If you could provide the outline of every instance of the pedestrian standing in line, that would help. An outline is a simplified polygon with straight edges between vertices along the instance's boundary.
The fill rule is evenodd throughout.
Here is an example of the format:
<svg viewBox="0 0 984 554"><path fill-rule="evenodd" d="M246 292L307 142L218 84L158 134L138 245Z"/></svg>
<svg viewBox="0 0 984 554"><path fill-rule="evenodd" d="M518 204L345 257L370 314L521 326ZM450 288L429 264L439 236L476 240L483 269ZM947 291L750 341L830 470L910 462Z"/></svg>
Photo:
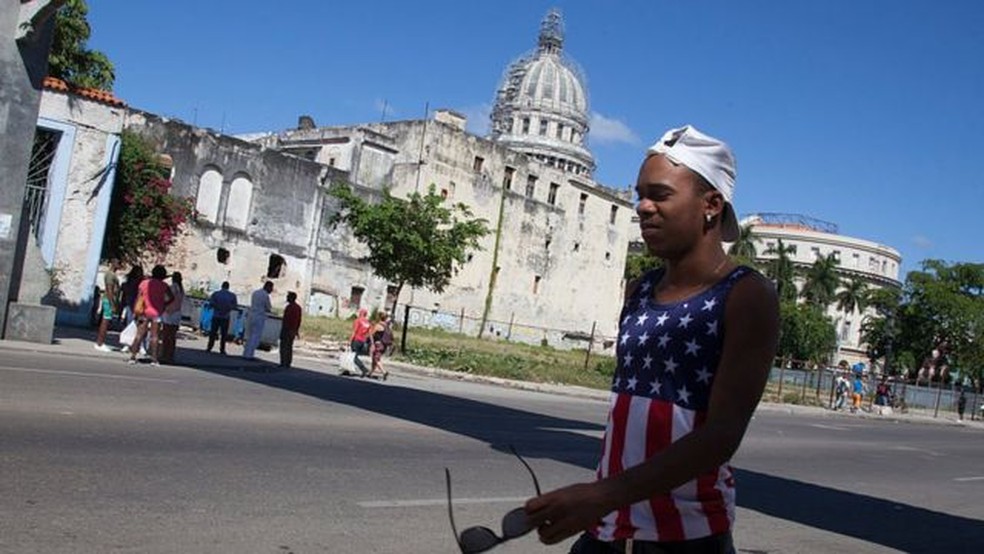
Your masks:
<svg viewBox="0 0 984 554"><path fill-rule="evenodd" d="M185 297L181 272L174 272L171 276L171 283L170 288L172 296L172 300L168 305L163 316L160 354L159 358L161 363L173 364L175 359L177 334L182 320L182 307Z"/></svg>
<svg viewBox="0 0 984 554"><path fill-rule="evenodd" d="M137 355L145 337L149 335L149 345L148 352L151 358L151 365L159 365L158 353L160 330L162 322L162 317L167 307L173 300L173 296L169 287L164 281L167 276L166 267L157 264L152 270L151 278L142 280L139 286L137 298L135 304L134 311L138 326L136 336L129 350L130 354L129 363L135 365Z"/></svg>
<svg viewBox="0 0 984 554"><path fill-rule="evenodd" d="M963 421L967 401L965 393L963 389L961 388L958 399L957 407L959 420Z"/></svg>
<svg viewBox="0 0 984 554"><path fill-rule="evenodd" d="M352 332L350 338L350 346L351 350L354 354L354 363L359 369L361 373L361 377L366 377L369 372L359 356L360 355L369 353L369 344L371 335L372 325L368 317L368 311L363 308L358 311L357 317L353 324Z"/></svg>
<svg viewBox="0 0 984 554"><path fill-rule="evenodd" d="M255 351L259 345L262 338L262 334L266 323L267 316L272 310L270 294L274 291L274 286L271 281L267 281L263 286L252 293L250 307L246 329L247 338L243 353L243 357L250 360L255 359Z"/></svg>
<svg viewBox="0 0 984 554"><path fill-rule="evenodd" d="M138 320L135 312L136 304L139 295L139 286L144 281L145 277L144 271L140 265L134 265L127 274L124 281L121 286L121 319L125 327ZM141 355L146 355L148 346L146 338L140 346L140 351ZM127 350L130 345L123 345L123 350Z"/></svg>
<svg viewBox="0 0 984 554"><path fill-rule="evenodd" d="M103 295L101 301L101 312L100 322L94 347L97 350L105 352L112 352L115 350L104 343L105 341L109 326L112 321L119 314L120 306L119 308L121 290L119 278L116 273L120 268L120 264L115 260L110 262L103 279L104 285Z"/></svg>
<svg viewBox="0 0 984 554"><path fill-rule="evenodd" d="M554 544L583 531L571 553L658 552L716 553L734 552L731 533L735 512L735 480L729 460L737 450L767 382L778 343L778 299L773 283L753 269L735 264L725 253L721 241L736 241L739 231L732 202L736 163L727 145L688 126L667 132L648 152L636 185L641 234L650 252L666 263L629 284L620 321L609 415L596 481L568 486L531 499L525 505L528 520L545 544Z"/></svg>
<svg viewBox="0 0 984 554"><path fill-rule="evenodd" d="M124 325L127 325L134 320L135 315L133 311L138 294L138 288L144 277L144 273L141 265L134 265L125 277L125 279L121 286L121 307L122 311L121 315Z"/></svg>
<svg viewBox="0 0 984 554"><path fill-rule="evenodd" d="M226 343L228 338L231 313L238 307L238 300L236 295L229 290L230 285L228 281L223 281L220 290L213 292L209 299L209 303L212 309L212 314L206 351L211 352L217 337L220 339L220 353L226 355Z"/></svg>
<svg viewBox="0 0 984 554"><path fill-rule="evenodd" d="M292 364L293 350L294 341L298 336L302 318L302 311L300 306L296 303L297 293L290 291L286 295L287 304L284 309L280 334L280 362L279 366L285 368L290 368Z"/></svg>

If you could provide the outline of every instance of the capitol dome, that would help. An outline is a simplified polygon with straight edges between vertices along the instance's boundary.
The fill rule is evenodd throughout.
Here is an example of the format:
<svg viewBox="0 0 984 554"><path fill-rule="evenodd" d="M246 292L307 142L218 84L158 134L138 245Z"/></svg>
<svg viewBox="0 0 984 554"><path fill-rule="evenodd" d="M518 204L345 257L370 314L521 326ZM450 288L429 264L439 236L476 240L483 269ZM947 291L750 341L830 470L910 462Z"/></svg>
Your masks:
<svg viewBox="0 0 984 554"><path fill-rule="evenodd" d="M545 164L579 175L591 176L595 168L594 158L585 145L588 126L589 107L584 77L577 64L563 54L563 24L559 10L554 9L548 13L541 24L537 49L523 56L508 67L499 87L491 116L491 139L511 149L523 152Z"/></svg>

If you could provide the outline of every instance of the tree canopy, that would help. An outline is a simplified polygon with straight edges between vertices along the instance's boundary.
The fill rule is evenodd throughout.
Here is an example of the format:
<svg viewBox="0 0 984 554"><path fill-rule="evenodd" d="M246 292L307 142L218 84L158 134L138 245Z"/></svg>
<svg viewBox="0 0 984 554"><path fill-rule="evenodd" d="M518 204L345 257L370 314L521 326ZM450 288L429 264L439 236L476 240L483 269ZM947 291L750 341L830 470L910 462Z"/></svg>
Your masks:
<svg viewBox="0 0 984 554"><path fill-rule="evenodd" d="M55 14L55 27L49 57L49 74L76 86L105 90L111 90L115 79L113 64L103 52L87 49L87 42L91 34L91 29L87 20L88 8L85 0L68 0Z"/></svg>
<svg viewBox="0 0 984 554"><path fill-rule="evenodd" d="M460 203L449 205L445 199L436 193L434 185L429 186L426 196L415 192L405 200L393 196L385 189L379 202L369 202L357 194L346 184L335 184L329 188L329 194L339 201L339 209L329 221L334 225L344 223L356 238L368 247L369 253L364 259L372 267L375 274L397 285L393 310L404 285L442 292L458 269L468 261L468 252L480 249L479 240L489 233L486 220L475 218L467 205Z"/></svg>
<svg viewBox="0 0 984 554"><path fill-rule="evenodd" d="M756 245L760 240L754 231L754 225L744 225L739 228L739 235L735 242L731 244L728 250L728 254L733 257L736 263L753 267L757 266L758 249Z"/></svg>
<svg viewBox="0 0 984 554"><path fill-rule="evenodd" d="M808 362L820 364L826 363L836 347L836 333L833 323L818 307L803 303L798 303L793 300L780 302L780 337L777 354L782 358L799 362Z"/></svg>
<svg viewBox="0 0 984 554"><path fill-rule="evenodd" d="M825 256L819 257L814 262L805 272L805 281L801 293L806 302L821 309L826 309L835 299L837 290L840 286L840 278L837 272L839 263L836 256L832 253Z"/></svg>
<svg viewBox="0 0 984 554"><path fill-rule="evenodd" d="M797 291L794 280L795 272L795 268L790 255L794 250L794 246L790 245L785 245L782 239L778 239L778 245L769 247L764 254L777 256L766 263L766 273L771 280L775 283L778 295L780 300L793 301L797 298Z"/></svg>
<svg viewBox="0 0 984 554"><path fill-rule="evenodd" d="M645 253L630 252L626 258L625 270L623 276L628 282L640 277L647 272L658 267L662 267L663 261L647 252Z"/></svg>
<svg viewBox="0 0 984 554"><path fill-rule="evenodd" d="M942 344L946 342L948 364L979 384L984 370L984 264L964 263L949 263L938 260L925 260L920 270L909 272L903 290L884 289L873 291L868 297L868 303L878 314L867 319L862 326L863 339L869 346L869 355L873 360L892 355L889 365L891 371L912 370Z"/></svg>

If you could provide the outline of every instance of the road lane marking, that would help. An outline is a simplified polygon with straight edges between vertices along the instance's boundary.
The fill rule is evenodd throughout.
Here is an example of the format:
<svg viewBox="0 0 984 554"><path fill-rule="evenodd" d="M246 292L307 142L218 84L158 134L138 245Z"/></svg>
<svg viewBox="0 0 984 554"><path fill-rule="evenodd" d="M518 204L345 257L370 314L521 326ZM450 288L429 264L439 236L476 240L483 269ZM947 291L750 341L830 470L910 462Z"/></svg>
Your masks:
<svg viewBox="0 0 984 554"><path fill-rule="evenodd" d="M824 429L842 431L851 431L851 429L847 427L836 426L832 425L818 424L810 424L809 426L817 428Z"/></svg>
<svg viewBox="0 0 984 554"><path fill-rule="evenodd" d="M563 432L576 434L592 438L602 438L604 434L604 429L593 429L571 428L541 427L540 430L542 431Z"/></svg>
<svg viewBox="0 0 984 554"><path fill-rule="evenodd" d="M984 481L984 476L975 476L973 477L954 478L956 479L953 480L959 482L980 481Z"/></svg>
<svg viewBox="0 0 984 554"><path fill-rule="evenodd" d="M891 446L892 449L902 451L915 452L935 457L940 457L946 455L932 450L928 450L910 446L902 445Z"/></svg>
<svg viewBox="0 0 984 554"><path fill-rule="evenodd" d="M447 498L440 499L393 500L389 501L364 501L356 503L361 507L366 508L386 508L409 507L444 506L447 504ZM495 497L491 498L454 498L453 505L478 504L505 503L523 504L530 498L528 497Z"/></svg>
<svg viewBox="0 0 984 554"><path fill-rule="evenodd" d="M176 383L176 380L164 379L148 377L128 376L118 375L106 375L60 370L49 370L29 368L23 368L4 366L0 366L0 370L32 373L69 375L87 377L124 380L147 381L155 382Z"/></svg>

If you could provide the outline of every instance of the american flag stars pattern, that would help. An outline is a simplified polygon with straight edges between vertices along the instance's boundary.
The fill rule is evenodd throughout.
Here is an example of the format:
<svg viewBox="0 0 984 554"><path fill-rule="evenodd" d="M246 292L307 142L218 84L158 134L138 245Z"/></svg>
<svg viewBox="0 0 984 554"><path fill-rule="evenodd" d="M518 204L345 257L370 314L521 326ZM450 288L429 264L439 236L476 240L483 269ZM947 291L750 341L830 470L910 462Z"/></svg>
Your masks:
<svg viewBox="0 0 984 554"><path fill-rule="evenodd" d="M720 331L725 298L733 282L746 272L740 266L723 280L706 291L677 304L659 305L651 300L652 290L661 274L658 270L646 276L623 310L617 347L617 367L612 388L613 392L641 395L673 403L692 410L706 410L715 369L721 352L722 338ZM639 387L639 382L646 383L647 387Z"/></svg>
<svg viewBox="0 0 984 554"><path fill-rule="evenodd" d="M617 360L603 451L597 473L599 478L613 476L642 463L701 426L705 420L712 386L720 359L724 336L723 317L727 296L736 281L753 270L739 266L713 286L685 300L670 304L658 304L652 299L654 286L662 276L661 269L647 274L622 310L616 350ZM607 541L631 538L648 541L679 541L703 537L728 531L734 518L734 494L732 469L726 463L669 492L618 510L606 516L592 532L599 539Z"/></svg>

